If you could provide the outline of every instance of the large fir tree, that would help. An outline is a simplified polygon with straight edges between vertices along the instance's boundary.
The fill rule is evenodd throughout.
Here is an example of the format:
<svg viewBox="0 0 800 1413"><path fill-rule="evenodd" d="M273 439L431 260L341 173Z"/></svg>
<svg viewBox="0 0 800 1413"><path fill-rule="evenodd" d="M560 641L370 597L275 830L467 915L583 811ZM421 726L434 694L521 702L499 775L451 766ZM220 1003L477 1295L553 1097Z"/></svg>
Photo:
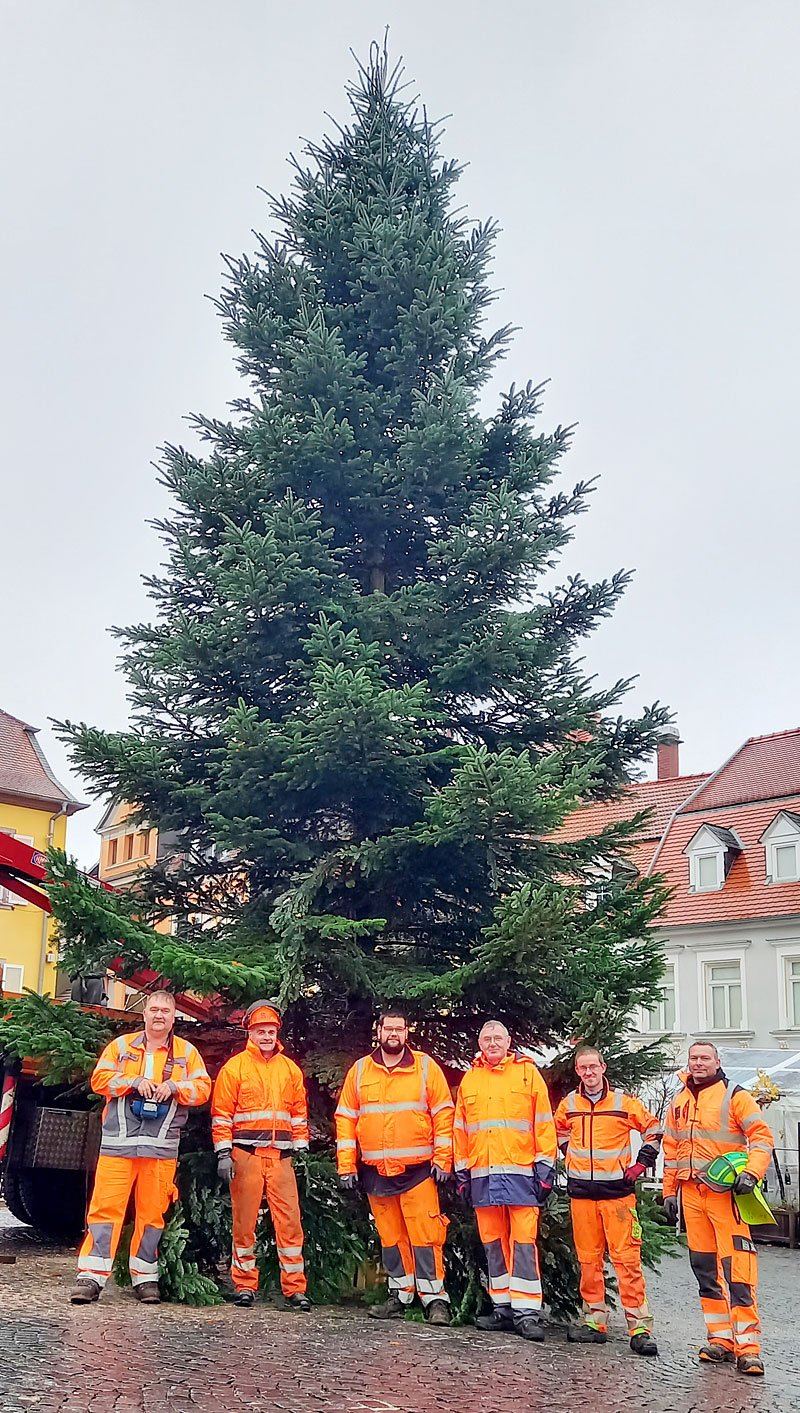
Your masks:
<svg viewBox="0 0 800 1413"><path fill-rule="evenodd" d="M626 876L585 905L584 885L595 862L622 857L626 826L575 845L551 837L578 800L609 798L653 749L666 715L657 707L632 720L616 714L627 683L602 688L586 678L578 655L581 642L615 606L627 575L592 585L577 576L547 588L590 487L554 488L570 435L538 430L540 388L513 385L486 416L480 398L509 343L510 329L485 330L494 224L474 224L453 205L459 166L440 155L438 130L412 102L377 49L349 91L352 120L296 163L291 195L271 202L275 238L259 238L255 256L232 260L218 308L249 392L224 420L196 417L203 451L167 446L161 471L175 508L158 527L169 552L163 572L148 581L157 619L119 632L132 709L130 730L120 734L65 723L75 764L97 794L133 801L176 852L146 879L134 906L82 887L67 864L57 867L56 908L73 963L108 961L122 949L129 970L146 959L177 985L238 1002L271 993L288 1007L288 1031L310 1070L323 1078L368 1046L376 1005L401 995L417 1015L418 1035L451 1064L468 1060L481 1017L500 1014L522 1042L560 1043L603 991L620 1016L656 994L661 962L648 927L661 901L656 885ZM152 915L177 919L173 936L156 935L143 924L147 899Z"/></svg>

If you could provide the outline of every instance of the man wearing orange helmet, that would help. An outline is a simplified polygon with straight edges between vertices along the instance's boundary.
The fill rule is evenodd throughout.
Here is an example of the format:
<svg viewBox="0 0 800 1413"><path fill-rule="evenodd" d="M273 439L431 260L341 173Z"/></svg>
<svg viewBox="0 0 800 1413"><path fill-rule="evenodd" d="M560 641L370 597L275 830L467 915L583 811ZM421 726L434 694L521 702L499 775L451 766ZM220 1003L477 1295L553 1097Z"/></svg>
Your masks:
<svg viewBox="0 0 800 1413"><path fill-rule="evenodd" d="M282 1291L290 1308L310 1310L303 1258L303 1235L292 1153L309 1147L306 1089L302 1070L284 1054L278 1035L282 1017L272 1002L258 1000L247 1011L241 1023L248 1033L246 1048L227 1061L218 1074L212 1098L212 1134L220 1178L230 1185L233 1215L233 1248L231 1272L238 1306L253 1307L259 1282L255 1256L255 1230L264 1189L275 1229Z"/></svg>

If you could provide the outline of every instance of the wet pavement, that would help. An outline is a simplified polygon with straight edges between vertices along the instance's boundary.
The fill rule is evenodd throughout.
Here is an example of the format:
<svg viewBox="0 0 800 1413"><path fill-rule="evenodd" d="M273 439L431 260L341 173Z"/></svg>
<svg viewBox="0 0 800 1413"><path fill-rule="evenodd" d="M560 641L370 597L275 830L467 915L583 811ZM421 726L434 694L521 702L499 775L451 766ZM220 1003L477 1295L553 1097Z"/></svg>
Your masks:
<svg viewBox="0 0 800 1413"><path fill-rule="evenodd" d="M601 1347L568 1347L562 1329L549 1329L545 1345L530 1345L511 1335L481 1335L471 1328L438 1330L412 1323L382 1325L352 1308L320 1308L307 1315L260 1306L249 1312L228 1306L205 1309L138 1306L130 1292L109 1287L98 1306L70 1307L65 1300L74 1276L74 1254L42 1240L0 1211L0 1263L16 1255L14 1264L0 1264L0 1397L3 1413L235 1413L241 1410L278 1413L545 1413L774 1413L800 1411L800 1359L795 1294L800 1276L800 1252L760 1247L760 1295L767 1379L747 1380L729 1366L718 1369L697 1366L697 1351L702 1335L696 1289L685 1255L665 1261L661 1274L648 1277L661 1358L647 1361L631 1355L620 1319L614 1318L610 1343Z"/></svg>

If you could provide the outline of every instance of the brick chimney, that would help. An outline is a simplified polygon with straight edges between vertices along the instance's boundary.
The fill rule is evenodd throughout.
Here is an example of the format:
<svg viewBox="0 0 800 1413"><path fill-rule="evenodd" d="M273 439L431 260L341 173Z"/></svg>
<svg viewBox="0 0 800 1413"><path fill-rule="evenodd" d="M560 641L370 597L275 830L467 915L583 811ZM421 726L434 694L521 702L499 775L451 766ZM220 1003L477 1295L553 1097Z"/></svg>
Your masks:
<svg viewBox="0 0 800 1413"><path fill-rule="evenodd" d="M679 762L679 748L681 741L677 728L670 726L665 729L657 747L657 780L677 779L680 773Z"/></svg>

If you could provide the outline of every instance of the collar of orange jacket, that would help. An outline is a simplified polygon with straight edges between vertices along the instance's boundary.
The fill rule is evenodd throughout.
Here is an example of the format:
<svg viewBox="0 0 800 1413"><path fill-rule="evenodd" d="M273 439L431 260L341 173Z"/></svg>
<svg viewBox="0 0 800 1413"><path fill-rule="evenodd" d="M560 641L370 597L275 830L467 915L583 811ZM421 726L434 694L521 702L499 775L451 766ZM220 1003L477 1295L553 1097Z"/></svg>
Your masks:
<svg viewBox="0 0 800 1413"><path fill-rule="evenodd" d="M473 1063L475 1067L482 1067L488 1070L502 1071L509 1063L522 1063L526 1057L522 1057L513 1051L509 1051L502 1061L495 1065L489 1065L482 1052L478 1050Z"/></svg>
<svg viewBox="0 0 800 1413"><path fill-rule="evenodd" d="M128 1047L134 1049L144 1049L146 1046L146 1032L142 1031L132 1036L125 1037ZM174 1044L174 1032L170 1032L165 1038L163 1043L158 1046L157 1049L169 1050L171 1040Z"/></svg>
<svg viewBox="0 0 800 1413"><path fill-rule="evenodd" d="M603 1074L602 1090L596 1099L592 1100L589 1096L586 1090L585 1085L583 1080L579 1081L578 1092L582 1097L586 1098L588 1102L596 1104L601 1102L607 1095L610 1091L610 1086L605 1074Z"/></svg>
<svg viewBox="0 0 800 1413"><path fill-rule="evenodd" d="M412 1068L414 1065L414 1057L412 1051L406 1044L400 1058L395 1065L391 1066L386 1065L380 1045L371 1053L372 1060L383 1067L390 1073L397 1069L404 1068Z"/></svg>
<svg viewBox="0 0 800 1413"><path fill-rule="evenodd" d="M257 1057L267 1064L277 1054L282 1052L284 1048L280 1040L276 1040L275 1050L268 1056L264 1056L255 1042L248 1038L245 1049L252 1055Z"/></svg>
<svg viewBox="0 0 800 1413"><path fill-rule="evenodd" d="M694 1096L717 1083L722 1083L727 1087L728 1083L728 1079L721 1067L718 1067L716 1073L705 1080L698 1082L694 1080L689 1072L681 1072L679 1076L682 1083L689 1091Z"/></svg>

